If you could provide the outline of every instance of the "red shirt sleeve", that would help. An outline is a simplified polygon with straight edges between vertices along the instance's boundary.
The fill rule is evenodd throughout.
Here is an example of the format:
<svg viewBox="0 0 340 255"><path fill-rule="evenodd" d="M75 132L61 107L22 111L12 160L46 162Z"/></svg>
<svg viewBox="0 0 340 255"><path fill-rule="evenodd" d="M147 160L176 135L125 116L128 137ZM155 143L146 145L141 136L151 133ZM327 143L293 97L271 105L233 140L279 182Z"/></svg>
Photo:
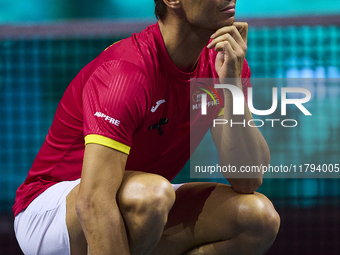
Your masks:
<svg viewBox="0 0 340 255"><path fill-rule="evenodd" d="M150 95L149 83L143 72L136 66L128 62L115 60L115 61L106 62L97 68L90 77L84 87L83 94L83 107L85 144L92 143L100 144L123 152L129 154L132 143L132 136L145 116L149 107Z"/></svg>
<svg viewBox="0 0 340 255"><path fill-rule="evenodd" d="M246 102L248 102L248 87L251 87L250 76L251 78L251 71L246 59L245 58L241 75L242 81L243 92L245 97Z"/></svg>

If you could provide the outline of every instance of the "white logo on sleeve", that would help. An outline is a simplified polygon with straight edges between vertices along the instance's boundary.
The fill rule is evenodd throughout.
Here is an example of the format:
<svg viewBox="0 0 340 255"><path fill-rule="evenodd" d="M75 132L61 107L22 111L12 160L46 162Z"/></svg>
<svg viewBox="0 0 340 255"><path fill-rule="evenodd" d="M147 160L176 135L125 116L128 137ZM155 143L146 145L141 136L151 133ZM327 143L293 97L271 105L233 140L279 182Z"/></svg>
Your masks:
<svg viewBox="0 0 340 255"><path fill-rule="evenodd" d="M162 100L158 100L156 103L156 106L154 106L151 108L151 112L155 112L157 109L161 104L166 102L163 98Z"/></svg>
<svg viewBox="0 0 340 255"><path fill-rule="evenodd" d="M120 121L104 114L105 113L97 112L94 114L94 116L104 118L106 122L107 120L108 122L117 126L119 126L120 122Z"/></svg>

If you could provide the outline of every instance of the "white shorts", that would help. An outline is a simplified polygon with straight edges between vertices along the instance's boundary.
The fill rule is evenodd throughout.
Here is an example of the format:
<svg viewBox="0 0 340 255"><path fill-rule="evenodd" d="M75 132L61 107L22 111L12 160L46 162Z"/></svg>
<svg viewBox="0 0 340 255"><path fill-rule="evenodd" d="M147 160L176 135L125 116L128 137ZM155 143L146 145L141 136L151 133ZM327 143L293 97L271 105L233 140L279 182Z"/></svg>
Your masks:
<svg viewBox="0 0 340 255"><path fill-rule="evenodd" d="M69 238L66 223L66 197L71 190L80 182L80 179L73 181L67 181L58 183L50 187L31 202L29 206L15 217L14 225L15 235L22 250L25 255L36 255L40 254L59 255L66 255L70 254L70 249Z"/></svg>
<svg viewBox="0 0 340 255"><path fill-rule="evenodd" d="M25 255L70 255L70 248L69 237L66 222L66 198L69 193L76 185L80 183L80 178L79 180L61 182L54 185L49 188L32 201L29 206L15 217L14 226L15 234L21 249ZM172 184L176 192L176 190L183 184Z"/></svg>

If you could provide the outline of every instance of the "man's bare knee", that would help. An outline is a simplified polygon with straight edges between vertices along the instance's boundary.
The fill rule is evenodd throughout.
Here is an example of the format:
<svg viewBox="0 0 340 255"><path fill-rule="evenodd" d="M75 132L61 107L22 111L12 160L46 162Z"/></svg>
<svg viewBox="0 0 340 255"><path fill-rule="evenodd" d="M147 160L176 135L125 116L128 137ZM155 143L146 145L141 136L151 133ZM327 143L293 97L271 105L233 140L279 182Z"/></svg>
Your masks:
<svg viewBox="0 0 340 255"><path fill-rule="evenodd" d="M239 217L238 216L240 226L247 232L251 235L258 241L263 243L269 245L274 241L279 229L280 223L280 218L278 214L274 208L272 204L264 195L257 193L253 195L245 195L243 199L241 200L238 213Z"/></svg>
<svg viewBox="0 0 340 255"><path fill-rule="evenodd" d="M160 176L152 174L144 174L140 175L136 174L138 175L133 175L126 180L126 182L122 184L121 188L118 193L118 204L123 215L129 214L133 214L138 217L138 215L148 214L153 217L159 215L167 215L171 208L174 202L175 198L175 193L173 188L171 184L164 178Z"/></svg>
<svg viewBox="0 0 340 255"><path fill-rule="evenodd" d="M125 222L127 228L130 250L130 254L139 254L141 250L151 252L156 246L160 238L167 220L168 214L175 200L175 193L173 187L167 180L160 176L152 174L138 173L134 173L128 175L123 181L117 195L117 202Z"/></svg>

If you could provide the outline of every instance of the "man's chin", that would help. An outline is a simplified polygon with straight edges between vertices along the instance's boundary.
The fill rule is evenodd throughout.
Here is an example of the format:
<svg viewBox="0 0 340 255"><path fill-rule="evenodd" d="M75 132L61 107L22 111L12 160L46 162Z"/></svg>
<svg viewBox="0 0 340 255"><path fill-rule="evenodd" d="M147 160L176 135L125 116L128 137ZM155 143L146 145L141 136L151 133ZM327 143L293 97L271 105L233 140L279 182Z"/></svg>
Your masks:
<svg viewBox="0 0 340 255"><path fill-rule="evenodd" d="M219 22L218 21L217 25L214 26L214 29L217 30L223 27L230 26L232 26L235 21L235 18L233 17L231 17L227 19Z"/></svg>
<svg viewBox="0 0 340 255"><path fill-rule="evenodd" d="M223 27L230 26L232 26L235 21L235 18L233 17L228 17L230 18L220 21L222 20L217 21L213 21L207 24L208 23L203 24L199 24L194 27L196 27L211 30L213 32L214 32L219 29Z"/></svg>
<svg viewBox="0 0 340 255"><path fill-rule="evenodd" d="M233 16L229 18L222 23L224 23L223 28L225 26L229 26L233 25L233 24L235 21L235 17Z"/></svg>

